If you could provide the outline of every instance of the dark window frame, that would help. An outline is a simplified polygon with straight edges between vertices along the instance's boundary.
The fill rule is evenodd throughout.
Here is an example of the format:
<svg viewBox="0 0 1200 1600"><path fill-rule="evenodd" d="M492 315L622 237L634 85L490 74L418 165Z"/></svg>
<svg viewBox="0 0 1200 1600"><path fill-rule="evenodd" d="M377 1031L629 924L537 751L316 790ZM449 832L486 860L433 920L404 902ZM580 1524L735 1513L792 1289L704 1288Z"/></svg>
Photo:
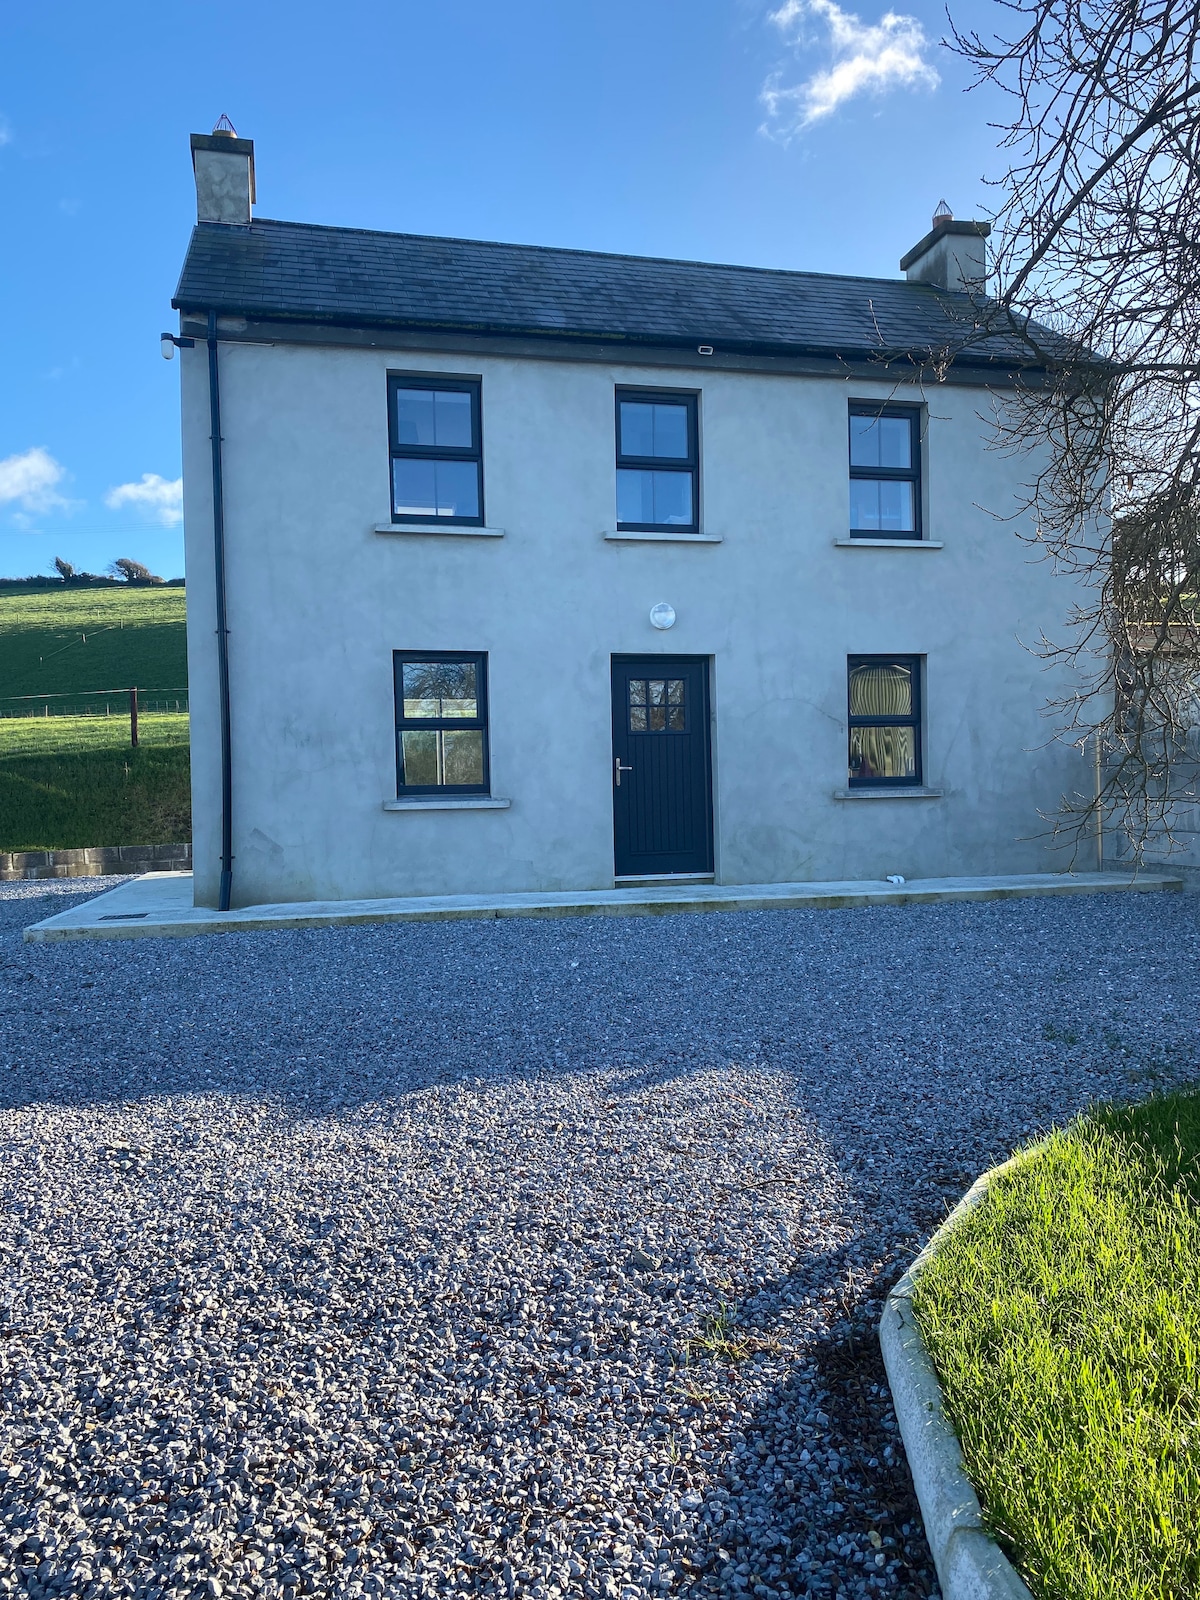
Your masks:
<svg viewBox="0 0 1200 1600"><path fill-rule="evenodd" d="M847 441L850 480L889 481L907 481L913 483L914 529L910 531L888 531L849 528L850 538L919 541L923 540L922 408L918 405L851 401L848 408ZM855 415L873 418L890 417L908 420L911 432L910 455L911 466L906 468L867 467L854 465L850 458L852 446L851 420Z"/></svg>
<svg viewBox="0 0 1200 1600"><path fill-rule="evenodd" d="M847 656L846 677L847 699L847 738L846 755L848 788L922 788L924 783L923 714L923 692L924 658L916 655L898 654L859 654ZM916 772L914 777L855 777L850 775L851 732L857 727L885 727L890 726L911 726L914 731L914 751ZM908 716L892 716L884 715L858 716L851 714L851 672L858 666L905 666L911 671L912 709Z"/></svg>
<svg viewBox="0 0 1200 1600"><path fill-rule="evenodd" d="M615 424L616 470L633 470L690 473L692 494L692 520L691 524L617 521L617 532L667 532L683 535L699 533L700 524L699 442L698 431L698 391L642 387L622 385L615 388ZM623 401L675 404L687 408L689 451L687 458L671 457L646 457L624 454L622 450L621 405Z"/></svg>
<svg viewBox="0 0 1200 1600"><path fill-rule="evenodd" d="M481 378L426 372L389 372L387 378L388 435L389 441L389 499L392 523L446 526L483 526L485 519L483 468ZM472 461L476 464L479 514L473 517L452 517L397 512L395 508L395 481L393 463L398 459ZM401 444L397 439L395 395L401 389L437 391L466 392L471 396L472 447L468 448Z"/></svg>
<svg viewBox="0 0 1200 1600"><path fill-rule="evenodd" d="M397 798L420 795L479 795L490 796L490 757L487 652L450 651L393 650L393 672L395 703L395 733ZM482 731L483 782L477 785L405 785L401 733L410 729L425 731L462 731L478 729ZM403 665L418 662L470 662L475 666L477 713L475 718L410 718L404 716Z"/></svg>

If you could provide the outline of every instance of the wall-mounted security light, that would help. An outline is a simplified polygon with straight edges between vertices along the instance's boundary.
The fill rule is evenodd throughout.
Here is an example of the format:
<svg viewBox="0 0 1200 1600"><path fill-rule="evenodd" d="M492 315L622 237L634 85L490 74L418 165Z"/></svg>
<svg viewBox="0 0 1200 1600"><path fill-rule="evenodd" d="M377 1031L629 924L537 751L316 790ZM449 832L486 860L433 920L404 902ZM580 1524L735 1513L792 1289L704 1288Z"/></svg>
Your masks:
<svg viewBox="0 0 1200 1600"><path fill-rule="evenodd" d="M160 337L160 347L163 358L168 361L173 359L176 347L181 348L194 348L195 339L177 336L165 331Z"/></svg>
<svg viewBox="0 0 1200 1600"><path fill-rule="evenodd" d="M670 604L661 601L653 606L649 614L649 620L656 629L665 630L673 626L676 620L676 612Z"/></svg>

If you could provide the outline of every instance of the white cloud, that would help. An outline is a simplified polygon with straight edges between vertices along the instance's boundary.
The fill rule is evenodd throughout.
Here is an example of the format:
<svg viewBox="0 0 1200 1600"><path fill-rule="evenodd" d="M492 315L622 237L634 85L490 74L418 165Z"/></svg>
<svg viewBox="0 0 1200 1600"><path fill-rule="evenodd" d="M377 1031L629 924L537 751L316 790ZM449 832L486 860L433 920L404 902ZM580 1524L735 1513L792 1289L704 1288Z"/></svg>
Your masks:
<svg viewBox="0 0 1200 1600"><path fill-rule="evenodd" d="M805 24L813 20L825 26L831 63L796 86L784 87L780 71L768 78L761 95L769 119L762 130L785 140L829 115L848 100L862 93L878 95L894 88L935 89L941 81L938 72L924 57L931 43L917 18L887 11L876 24L864 24L857 15L843 10L834 0L787 0L769 18L802 54L816 45Z"/></svg>
<svg viewBox="0 0 1200 1600"><path fill-rule="evenodd" d="M40 513L55 509L67 509L71 503L57 491L57 485L65 478L65 469L42 447L38 446L0 461L0 505L16 504L26 512Z"/></svg>
<svg viewBox="0 0 1200 1600"><path fill-rule="evenodd" d="M156 473L145 473L139 482L126 483L110 490L105 497L105 504L112 509L118 509L126 505L135 505L165 527L177 526L183 521L182 498L182 479L166 480Z"/></svg>

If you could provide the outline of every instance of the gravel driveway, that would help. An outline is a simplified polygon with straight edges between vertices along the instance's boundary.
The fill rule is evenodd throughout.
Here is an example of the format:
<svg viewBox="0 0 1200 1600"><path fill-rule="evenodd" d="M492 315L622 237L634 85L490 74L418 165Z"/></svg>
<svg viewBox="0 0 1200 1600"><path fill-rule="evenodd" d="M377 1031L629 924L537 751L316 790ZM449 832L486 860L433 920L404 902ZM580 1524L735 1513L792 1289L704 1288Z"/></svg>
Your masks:
<svg viewBox="0 0 1200 1600"><path fill-rule="evenodd" d="M556 1596L928 1596L936 1592L873 1340L881 1293L977 1171L1095 1095L1126 1095L1194 1073L1200 1024L1200 897L1159 895L862 910L435 924L27 947L21 927L81 897L78 882L0 888L0 1249L0 1594L94 1596Z"/></svg>

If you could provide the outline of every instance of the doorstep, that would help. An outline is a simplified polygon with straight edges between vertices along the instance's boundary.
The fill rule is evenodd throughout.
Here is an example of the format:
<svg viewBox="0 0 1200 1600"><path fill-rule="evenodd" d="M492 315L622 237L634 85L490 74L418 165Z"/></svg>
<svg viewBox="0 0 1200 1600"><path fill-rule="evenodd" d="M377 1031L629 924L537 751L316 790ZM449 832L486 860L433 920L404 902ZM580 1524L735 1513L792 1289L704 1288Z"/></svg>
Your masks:
<svg viewBox="0 0 1200 1600"><path fill-rule="evenodd" d="M685 912L831 908L994 900L1030 896L1177 891L1184 886L1179 876L1108 872L926 879L895 885L881 880L744 885L682 884L603 890L416 897L256 905L224 912L192 905L192 873L179 872L140 877L25 929L24 938L31 943L87 938L181 937L208 933L290 928L314 928L411 921L543 917L645 915Z"/></svg>

